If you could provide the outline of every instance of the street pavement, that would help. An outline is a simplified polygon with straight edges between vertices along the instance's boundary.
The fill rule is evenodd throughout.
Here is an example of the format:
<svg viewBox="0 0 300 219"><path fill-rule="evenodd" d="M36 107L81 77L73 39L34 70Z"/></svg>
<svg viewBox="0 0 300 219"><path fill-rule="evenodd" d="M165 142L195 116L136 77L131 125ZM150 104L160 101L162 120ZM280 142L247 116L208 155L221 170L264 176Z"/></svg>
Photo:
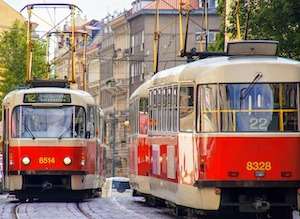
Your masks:
<svg viewBox="0 0 300 219"><path fill-rule="evenodd" d="M44 202L20 203L6 195L0 195L0 219L68 219L103 219L160 219L167 219L176 218L171 214L171 210L167 208L163 208L151 207L146 204L143 198L139 197L123 196L116 196L108 198L97 198L78 203L68 202ZM300 219L299 214L295 211L293 219Z"/></svg>

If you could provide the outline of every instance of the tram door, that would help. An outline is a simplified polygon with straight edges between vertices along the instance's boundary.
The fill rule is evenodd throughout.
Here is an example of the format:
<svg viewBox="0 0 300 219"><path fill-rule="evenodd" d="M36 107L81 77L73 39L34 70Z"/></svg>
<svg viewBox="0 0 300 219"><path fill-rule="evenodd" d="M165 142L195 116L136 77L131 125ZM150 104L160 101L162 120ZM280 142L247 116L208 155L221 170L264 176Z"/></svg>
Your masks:
<svg viewBox="0 0 300 219"><path fill-rule="evenodd" d="M3 172L3 189L7 188L6 187L7 182L6 177L8 176L9 166L9 144L9 110L8 108L4 108L3 111L4 112L3 114L2 129L3 127L2 134L3 138L2 143L2 162L3 168L2 166Z"/></svg>
<svg viewBox="0 0 300 219"><path fill-rule="evenodd" d="M89 158L91 162L91 164L90 168L93 169L93 174L97 174L97 163L96 165L97 159L97 148L98 142L97 144L96 127L97 123L96 114L96 106L90 105L89 105L87 109L87 140L88 148L87 155Z"/></svg>

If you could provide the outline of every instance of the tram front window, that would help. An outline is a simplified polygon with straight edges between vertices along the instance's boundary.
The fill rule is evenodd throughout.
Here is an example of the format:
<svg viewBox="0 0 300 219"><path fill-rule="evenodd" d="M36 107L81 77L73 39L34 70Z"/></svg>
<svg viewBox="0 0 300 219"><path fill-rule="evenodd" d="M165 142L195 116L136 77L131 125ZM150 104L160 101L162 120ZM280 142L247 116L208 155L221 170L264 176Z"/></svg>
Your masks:
<svg viewBox="0 0 300 219"><path fill-rule="evenodd" d="M27 106L19 106L14 109L12 119L12 137L15 138L76 138L85 138L85 112L82 107L68 106L61 107L57 108L47 108Z"/></svg>
<svg viewBox="0 0 300 219"><path fill-rule="evenodd" d="M298 131L298 83L269 83L257 83L255 84L236 84L202 85L200 87L201 116L202 120L201 125L202 131L207 132L284 132L293 132Z"/></svg>

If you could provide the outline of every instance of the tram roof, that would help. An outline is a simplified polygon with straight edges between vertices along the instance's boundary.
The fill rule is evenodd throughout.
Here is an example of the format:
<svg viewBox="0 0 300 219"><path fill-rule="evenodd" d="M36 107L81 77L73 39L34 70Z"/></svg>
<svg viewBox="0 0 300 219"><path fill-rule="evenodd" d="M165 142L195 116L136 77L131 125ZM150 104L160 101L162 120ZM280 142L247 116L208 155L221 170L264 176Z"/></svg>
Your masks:
<svg viewBox="0 0 300 219"><path fill-rule="evenodd" d="M224 56L220 57L213 57L204 59L190 63L181 65L165 70L159 72L149 80L143 84L132 94L131 98L138 96L147 96L147 90L152 87L163 86L188 82L193 82L198 84L205 83L250 83L257 73L262 73L264 77L258 82L300 82L300 61L273 56Z"/></svg>
<svg viewBox="0 0 300 219"><path fill-rule="evenodd" d="M57 93L70 94L74 99L74 96L77 100L77 102L81 101L83 105L85 104L94 105L95 103L94 99L90 94L86 92L81 90L70 89L58 88L48 87L44 87L42 88L32 88L15 90L7 94L3 101L3 105L4 104L9 102L9 100L13 100L19 104L23 102L23 98L24 94L39 93Z"/></svg>

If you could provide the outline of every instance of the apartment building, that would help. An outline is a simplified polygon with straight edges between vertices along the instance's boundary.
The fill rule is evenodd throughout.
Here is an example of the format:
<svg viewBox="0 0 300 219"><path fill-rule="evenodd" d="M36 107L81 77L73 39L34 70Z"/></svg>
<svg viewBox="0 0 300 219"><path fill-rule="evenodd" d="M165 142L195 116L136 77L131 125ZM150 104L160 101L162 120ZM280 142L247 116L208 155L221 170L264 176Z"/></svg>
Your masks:
<svg viewBox="0 0 300 219"><path fill-rule="evenodd" d="M130 38L129 31L129 26L127 22L127 12L125 12L112 17L105 18L105 24L102 45L100 50L101 68L100 72L101 82L101 106L105 112L106 118L107 147L106 155L107 175L128 176L128 157L127 134L127 128L124 122L128 120L128 111L129 71L129 42Z"/></svg>
<svg viewBox="0 0 300 219"><path fill-rule="evenodd" d="M5 2L2 0L0 0L0 34L4 31L8 31L11 27L15 21L24 22L25 22L25 18L18 12ZM0 65L0 72L4 71L4 70L3 66ZM2 80L0 77L0 81Z"/></svg>
<svg viewBox="0 0 300 219"><path fill-rule="evenodd" d="M155 17L156 9L155 0L137 0L132 3L132 8L128 17L130 29L130 94L132 94L136 88L153 75L153 43L155 27ZM178 11L179 7L179 0L162 0L159 5L160 15L160 37L159 60L158 70L162 70L176 66L186 62L185 58L178 57L180 51L179 38L179 15ZM190 6L192 10L189 27L187 50L188 51L195 47L198 51L204 48L204 43L199 36L205 32L204 9L198 0L190 0ZM219 32L220 19L217 14L216 9L216 1L210 0L209 3L208 13L209 43L214 42L216 33ZM183 8L186 7L187 1L183 1ZM185 24L185 17L182 22Z"/></svg>
<svg viewBox="0 0 300 219"><path fill-rule="evenodd" d="M0 33L4 31L7 31L13 24L16 20L21 22L25 22L25 18L17 11L8 4L3 0L0 0Z"/></svg>

